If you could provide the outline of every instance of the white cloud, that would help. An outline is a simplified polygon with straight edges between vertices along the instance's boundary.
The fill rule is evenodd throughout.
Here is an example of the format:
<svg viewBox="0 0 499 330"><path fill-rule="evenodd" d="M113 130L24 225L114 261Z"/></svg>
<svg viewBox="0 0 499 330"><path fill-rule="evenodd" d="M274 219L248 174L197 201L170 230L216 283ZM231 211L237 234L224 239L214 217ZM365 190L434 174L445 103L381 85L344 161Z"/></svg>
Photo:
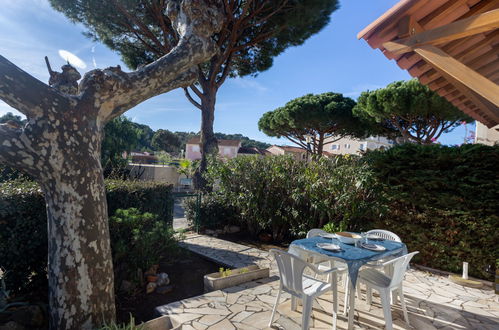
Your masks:
<svg viewBox="0 0 499 330"><path fill-rule="evenodd" d="M238 78L231 79L231 82L233 82L237 85L245 89L252 89L258 92L265 92L269 90L269 89L257 81L246 78L236 77Z"/></svg>
<svg viewBox="0 0 499 330"><path fill-rule="evenodd" d="M87 67L86 63L77 56L74 54L68 51L62 49L58 51L59 56L65 61L69 62L72 65L76 67L81 69L85 69Z"/></svg>

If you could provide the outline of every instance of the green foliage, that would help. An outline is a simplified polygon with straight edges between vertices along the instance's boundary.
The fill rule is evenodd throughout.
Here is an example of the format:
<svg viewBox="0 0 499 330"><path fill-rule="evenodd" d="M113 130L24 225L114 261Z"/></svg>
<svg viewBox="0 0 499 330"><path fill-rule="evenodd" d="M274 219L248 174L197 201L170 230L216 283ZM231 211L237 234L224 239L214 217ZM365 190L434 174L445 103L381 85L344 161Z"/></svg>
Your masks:
<svg viewBox="0 0 499 330"><path fill-rule="evenodd" d="M154 134L151 142L153 147L157 150L165 151L171 153L177 153L180 151L181 143L180 138L174 133L168 130L158 129Z"/></svg>
<svg viewBox="0 0 499 330"><path fill-rule="evenodd" d="M104 132L104 137L102 142L101 159L101 163L106 177L110 176L113 172L122 172L127 164L127 160L123 158L123 153L126 152L128 153L135 148L138 142L138 133L132 122L123 115L112 120L105 125Z"/></svg>
<svg viewBox="0 0 499 330"><path fill-rule="evenodd" d="M242 147L257 147L255 148L265 149L271 146L269 143L262 142L251 139L241 134L233 134L215 133L215 137L220 140L220 139L235 140L240 140L242 145Z"/></svg>
<svg viewBox="0 0 499 330"><path fill-rule="evenodd" d="M376 195L371 172L355 157L348 157L331 160L325 158L318 161L309 163L293 160L290 156L276 157L242 157L233 159L223 163L214 163L209 167L208 180L215 185L216 192L203 196L203 200L211 198L213 208L225 202L224 211L235 212L230 215L231 221L235 221L247 229L249 233L256 237L262 231L271 232L274 239L279 241L288 238L302 236L311 228L321 227L328 222L338 223L347 220L352 230L361 228L366 219L379 215L379 210L375 210L376 203ZM215 208L211 213L216 214Z"/></svg>
<svg viewBox="0 0 499 330"><path fill-rule="evenodd" d="M0 124L4 123L8 123L20 126L24 126L26 124L27 120L18 115L14 115L12 112L8 112L2 116L0 116Z"/></svg>
<svg viewBox="0 0 499 330"><path fill-rule="evenodd" d="M228 268L224 269L225 268L221 267L219 269L219 276L222 278L227 277L232 275L232 270Z"/></svg>
<svg viewBox="0 0 499 330"><path fill-rule="evenodd" d="M404 144L384 151L370 151L363 158L353 157L324 158L309 163L294 160L288 157L241 157L222 163L212 163L207 175L215 191L204 196L200 211L202 223L213 222L212 228L221 228L228 223L240 225L256 238L261 231L272 233L274 240L287 240L303 236L311 228L322 228L329 232L348 230L353 231L364 231L375 228L386 229L397 233L408 246L410 251L420 250L415 261L426 266L459 273L463 261L470 262L470 275L490 280L499 252L499 232L497 228L499 221L499 146L465 145L458 147L448 147L437 145Z"/></svg>
<svg viewBox="0 0 499 330"><path fill-rule="evenodd" d="M225 225L238 223L239 215L236 209L224 201L221 196L213 194L202 195L199 211L197 208L196 198L188 198L184 199L183 204L185 215L191 226L194 225L197 217L202 221L200 225L202 229L219 229L224 227Z"/></svg>
<svg viewBox="0 0 499 330"><path fill-rule="evenodd" d="M38 184L28 181L11 181L0 183L0 266L9 270L10 275L7 279L7 284L13 293L30 292L47 288L47 226L45 200ZM108 207L108 214L113 215L117 209L135 207L141 211L157 214L160 221L168 224L172 221L171 198L171 186L159 183L111 180L107 180L106 184Z"/></svg>
<svg viewBox="0 0 499 330"><path fill-rule="evenodd" d="M414 79L407 81L398 81L390 84L386 87L372 91L363 92L358 99L357 105L354 109L354 114L362 118L378 123L384 134L389 136L396 132L407 142L415 142L421 144L430 144L437 140L442 133L451 131L463 121L472 122L473 120L445 99Z"/></svg>
<svg viewBox="0 0 499 330"><path fill-rule="evenodd" d="M370 134L369 127L366 123L353 115L352 110L355 105L355 101L340 94L331 92L316 95L308 94L290 101L284 106L264 114L259 121L258 126L266 135L277 137L285 137L302 148L309 150L315 154L322 154L325 139L333 137L336 140L347 136L361 138Z"/></svg>
<svg viewBox="0 0 499 330"><path fill-rule="evenodd" d="M175 238L173 229L164 222L158 220L157 215L150 213L143 213L139 210L135 208L119 209L109 219L110 234L116 283L121 283L121 280L132 280L137 283L141 281L137 277L138 269L145 271L155 264L158 264L160 260L168 257L172 258L178 253L179 249Z"/></svg>
<svg viewBox="0 0 499 330"><path fill-rule="evenodd" d="M338 6L336 0L300 0L291 2L259 0L253 2L251 6L246 6L245 1L240 0L232 3L225 11L230 22L241 21L241 24L231 24L226 26L227 33L221 33L214 36L221 47L232 55L229 61L231 76L252 74L266 70L272 66L273 58L281 53L288 47L301 45L310 37L318 32L329 23L330 15ZM97 0L50 0L51 5L74 22L82 23L87 29L87 35L95 40L99 40L112 49L120 53L124 62L133 69L140 65L147 64L169 52L177 43L177 36L168 18L164 14L168 1L159 2L151 0L109 1L104 2ZM221 66L213 73L218 77L225 68ZM130 24L130 16L142 28L137 28ZM239 51L235 52L231 49L238 47ZM218 58L212 62L219 62Z"/></svg>
<svg viewBox="0 0 499 330"><path fill-rule="evenodd" d="M112 324L106 324L100 328L98 329L101 330L143 330L145 329L144 325L135 325L135 320L131 314L130 315L130 319L128 323L122 324L110 323Z"/></svg>
<svg viewBox="0 0 499 330"><path fill-rule="evenodd" d="M388 207L387 215L375 222L375 226L388 229L398 234L408 245L410 250L420 250L415 262L432 267L459 273L463 261L470 262L470 274L482 278L491 277L485 270L492 268L499 253L499 233L496 229L499 222L499 171L497 170L499 162L499 147L492 147L481 145L464 145L460 147L448 147L437 145L424 146L412 144L408 144L392 148L384 152L374 151L367 154L366 159L382 184Z"/></svg>

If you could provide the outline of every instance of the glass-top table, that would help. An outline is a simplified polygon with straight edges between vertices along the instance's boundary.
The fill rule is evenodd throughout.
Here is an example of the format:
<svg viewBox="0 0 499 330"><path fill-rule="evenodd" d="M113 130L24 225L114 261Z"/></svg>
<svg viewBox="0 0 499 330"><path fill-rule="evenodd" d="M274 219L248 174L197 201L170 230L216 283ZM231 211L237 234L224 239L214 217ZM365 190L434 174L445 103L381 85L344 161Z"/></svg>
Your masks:
<svg viewBox="0 0 499 330"><path fill-rule="evenodd" d="M364 264L389 257L395 257L407 254L407 248L404 243L387 240L368 240L368 243L375 244L383 246L386 250L382 251L374 251L341 242L335 238L326 238L318 236L310 238L296 240L291 243L289 248L289 252L304 258L315 255L319 255L327 258L333 261L340 261L344 263L348 266L348 272L350 287L348 301L349 308L348 319L348 328L353 329L353 318L355 290L359 270ZM316 243L331 243L339 245L342 251L330 251L318 247Z"/></svg>

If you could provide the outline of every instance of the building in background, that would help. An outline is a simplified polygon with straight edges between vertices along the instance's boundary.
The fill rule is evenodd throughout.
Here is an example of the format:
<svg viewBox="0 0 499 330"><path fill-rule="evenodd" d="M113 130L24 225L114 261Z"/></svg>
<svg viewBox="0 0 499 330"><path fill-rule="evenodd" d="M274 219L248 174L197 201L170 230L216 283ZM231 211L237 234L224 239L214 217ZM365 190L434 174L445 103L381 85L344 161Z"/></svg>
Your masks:
<svg viewBox="0 0 499 330"><path fill-rule="evenodd" d="M332 154L338 154L342 155L347 154L354 154L358 155L368 150L387 149L393 146L394 142L384 137L375 137L371 136L371 137L364 139L354 139L346 137L332 143L324 145L324 152ZM335 138L330 138L325 140L326 144L328 142Z"/></svg>
<svg viewBox="0 0 499 330"><path fill-rule="evenodd" d="M238 151L237 156L249 156L256 155L263 156L270 155L270 153L269 151L265 149L261 149L256 147L240 147Z"/></svg>
<svg viewBox="0 0 499 330"><path fill-rule="evenodd" d="M495 145L499 144L499 125L497 125L491 128L489 128L485 125L480 122L477 121L476 124L475 138L474 143L479 143L492 146Z"/></svg>
<svg viewBox="0 0 499 330"><path fill-rule="evenodd" d="M237 157L238 151L241 147L241 140L224 140L220 139L218 142L218 154L222 157L230 159ZM186 145L185 158L191 160L196 160L201 159L200 142L200 137L194 137L187 141Z"/></svg>
<svg viewBox="0 0 499 330"><path fill-rule="evenodd" d="M307 153L305 149L297 147L289 146L282 146L272 145L271 147L267 148L267 150L270 154L271 155L292 155L295 159L299 160L303 160L307 158Z"/></svg>

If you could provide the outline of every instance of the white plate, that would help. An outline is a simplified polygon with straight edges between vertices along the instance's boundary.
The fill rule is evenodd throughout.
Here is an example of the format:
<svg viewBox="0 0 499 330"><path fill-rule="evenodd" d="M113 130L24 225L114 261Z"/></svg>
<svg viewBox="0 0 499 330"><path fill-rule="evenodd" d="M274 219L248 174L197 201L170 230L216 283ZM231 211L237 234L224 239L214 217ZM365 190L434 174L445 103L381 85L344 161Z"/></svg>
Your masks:
<svg viewBox="0 0 499 330"><path fill-rule="evenodd" d="M316 246L322 249L330 251L340 251L341 249L341 247L340 246L336 244L326 243L317 243Z"/></svg>
<svg viewBox="0 0 499 330"><path fill-rule="evenodd" d="M363 248L374 251L385 251L386 249L385 247L380 245L374 244L368 244L362 243L361 246Z"/></svg>
<svg viewBox="0 0 499 330"><path fill-rule="evenodd" d="M337 238L336 234L332 233L329 233L325 234L321 234L320 236L324 238L332 239Z"/></svg>

